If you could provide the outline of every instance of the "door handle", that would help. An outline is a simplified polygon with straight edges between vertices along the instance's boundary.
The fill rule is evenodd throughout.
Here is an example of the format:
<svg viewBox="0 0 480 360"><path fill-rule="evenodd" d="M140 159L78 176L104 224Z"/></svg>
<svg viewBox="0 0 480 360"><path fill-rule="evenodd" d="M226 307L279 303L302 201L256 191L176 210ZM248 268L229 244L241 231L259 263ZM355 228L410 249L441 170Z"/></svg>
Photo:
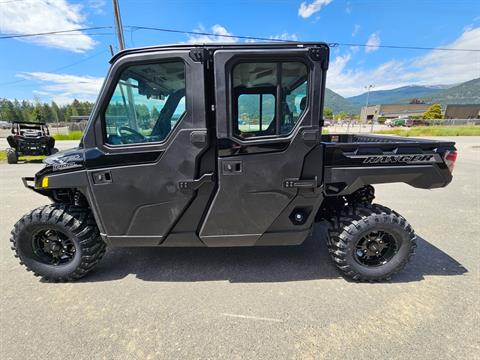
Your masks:
<svg viewBox="0 0 480 360"><path fill-rule="evenodd" d="M312 189L316 189L318 185L317 175L313 178L315 179L303 180L296 178L288 179L284 180L284 184L283 184L285 188L297 188Z"/></svg>
<svg viewBox="0 0 480 360"><path fill-rule="evenodd" d="M212 173L207 173L202 175L199 179L189 180L183 180L178 182L178 188L181 190L198 190L203 184L213 182L214 180L214 174Z"/></svg>
<svg viewBox="0 0 480 360"><path fill-rule="evenodd" d="M242 174L243 170L243 166L242 161L235 161L227 160L222 162L222 174L225 175L237 175Z"/></svg>
<svg viewBox="0 0 480 360"><path fill-rule="evenodd" d="M97 171L92 173L93 181L94 184L96 185L103 184L112 183L112 176L110 171Z"/></svg>

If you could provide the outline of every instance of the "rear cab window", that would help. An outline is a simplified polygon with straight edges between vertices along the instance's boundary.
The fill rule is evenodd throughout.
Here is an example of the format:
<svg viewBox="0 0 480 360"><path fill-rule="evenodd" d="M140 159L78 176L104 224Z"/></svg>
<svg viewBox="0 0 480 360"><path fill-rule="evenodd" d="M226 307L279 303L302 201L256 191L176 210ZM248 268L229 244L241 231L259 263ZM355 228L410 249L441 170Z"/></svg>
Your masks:
<svg viewBox="0 0 480 360"><path fill-rule="evenodd" d="M232 110L233 117L232 121L233 133L236 137L243 139L255 138L267 136L284 136L290 134L306 108L308 96L308 68L303 62L243 62L236 65L232 72L233 95Z"/></svg>

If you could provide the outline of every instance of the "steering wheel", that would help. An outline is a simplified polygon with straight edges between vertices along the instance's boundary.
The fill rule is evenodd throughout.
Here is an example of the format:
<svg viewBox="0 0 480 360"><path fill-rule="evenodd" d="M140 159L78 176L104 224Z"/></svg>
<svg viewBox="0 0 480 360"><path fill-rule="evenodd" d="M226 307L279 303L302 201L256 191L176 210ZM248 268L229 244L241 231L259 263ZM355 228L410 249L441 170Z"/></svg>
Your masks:
<svg viewBox="0 0 480 360"><path fill-rule="evenodd" d="M146 141L146 137L139 132L133 129L126 126L121 126L123 127L119 127L117 131L118 135L119 136L127 143L144 142ZM122 134L122 132L126 132L131 134L130 135L126 134Z"/></svg>

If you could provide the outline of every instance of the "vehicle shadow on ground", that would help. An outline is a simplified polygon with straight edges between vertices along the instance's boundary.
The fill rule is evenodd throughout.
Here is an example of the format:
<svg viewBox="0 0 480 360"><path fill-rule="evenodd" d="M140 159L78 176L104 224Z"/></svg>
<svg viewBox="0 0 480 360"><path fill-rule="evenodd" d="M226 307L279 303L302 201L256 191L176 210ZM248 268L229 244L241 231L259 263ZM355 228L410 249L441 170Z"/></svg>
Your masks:
<svg viewBox="0 0 480 360"><path fill-rule="evenodd" d="M342 276L333 265L324 242L325 228L318 224L312 237L299 246L277 247L215 248L114 248L109 250L96 269L84 278L81 282L101 282L121 279L131 274L135 274L137 278L147 281L168 282L186 282L226 280L233 283L252 282L284 282L291 281L342 278ZM422 238L418 238L416 254L405 270L392 279L391 283L399 283L423 280L425 276L451 276L465 274L468 270L454 259Z"/></svg>

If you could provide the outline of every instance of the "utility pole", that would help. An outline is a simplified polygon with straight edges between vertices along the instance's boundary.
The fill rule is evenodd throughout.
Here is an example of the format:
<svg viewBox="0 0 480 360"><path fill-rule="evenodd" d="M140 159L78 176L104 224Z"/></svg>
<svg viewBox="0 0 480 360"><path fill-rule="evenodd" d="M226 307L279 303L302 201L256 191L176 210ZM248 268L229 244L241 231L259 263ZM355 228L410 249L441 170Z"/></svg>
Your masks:
<svg viewBox="0 0 480 360"><path fill-rule="evenodd" d="M120 51L124 49L125 47L123 31L123 27L121 19L120 9L119 7L118 0L112 0L113 4L114 15L115 21L116 30L118 42L118 46Z"/></svg>
<svg viewBox="0 0 480 360"><path fill-rule="evenodd" d="M118 0L112 0L114 13L116 32L117 33L118 45L120 51L125 49L124 37L123 32L123 28ZM134 99L132 91L129 80L127 78L126 82L127 96L129 107L130 116L129 120L129 124L131 128L138 131L138 122L134 104ZM120 84L120 90L124 99L124 93L122 88Z"/></svg>
<svg viewBox="0 0 480 360"><path fill-rule="evenodd" d="M374 85L370 84L371 85L365 86L365 89L367 89L366 105L365 108L365 121L367 124L368 116L367 114L369 102L369 95L371 88L374 88ZM374 122L372 118L371 131L372 132L373 132L373 128Z"/></svg>

